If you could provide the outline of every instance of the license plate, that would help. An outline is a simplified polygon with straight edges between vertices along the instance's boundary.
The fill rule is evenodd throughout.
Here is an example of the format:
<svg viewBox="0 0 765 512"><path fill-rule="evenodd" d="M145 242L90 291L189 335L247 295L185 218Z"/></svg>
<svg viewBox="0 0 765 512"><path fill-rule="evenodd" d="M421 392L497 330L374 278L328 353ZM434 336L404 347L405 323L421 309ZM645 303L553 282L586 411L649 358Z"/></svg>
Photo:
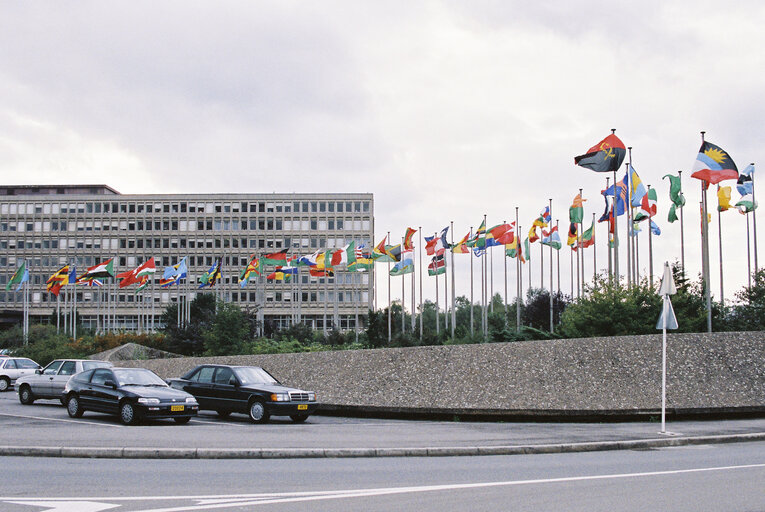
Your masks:
<svg viewBox="0 0 765 512"><path fill-rule="evenodd" d="M170 409L172 411L170 412L184 411L184 406L182 405L172 405Z"/></svg>
<svg viewBox="0 0 765 512"><path fill-rule="evenodd" d="M307 410L308 406L304 404L305 405L298 405L297 408L299 410Z"/></svg>

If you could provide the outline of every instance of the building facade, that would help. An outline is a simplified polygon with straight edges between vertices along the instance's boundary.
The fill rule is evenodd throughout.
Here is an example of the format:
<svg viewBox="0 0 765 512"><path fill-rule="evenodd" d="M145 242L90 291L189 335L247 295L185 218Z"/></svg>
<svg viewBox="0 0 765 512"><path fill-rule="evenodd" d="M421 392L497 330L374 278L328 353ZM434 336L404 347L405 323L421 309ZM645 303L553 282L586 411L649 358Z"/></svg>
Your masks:
<svg viewBox="0 0 765 512"><path fill-rule="evenodd" d="M65 304L65 311L72 310L76 293L77 314L86 328L129 330L159 328L159 318L168 304L193 300L198 293L210 293L211 289L198 289L197 278L222 257L222 280L212 290L219 298L256 312L263 325L279 328L301 321L316 329L354 329L372 306L374 272L337 271L334 277L312 277L306 270L290 282L265 280L274 267L263 268L261 277L252 277L247 287L240 287L237 278L252 256L288 249L290 255L306 255L322 249L341 248L351 241L373 248L374 211L373 194L212 194L124 195L105 185L73 185L65 186L0 186L0 309L10 312L22 310L23 292L5 291L5 285L23 259L30 271L29 312L32 319L48 319ZM105 280L102 287L66 286L58 299L46 291L46 280L65 264L75 263L78 276L92 266L114 257L115 274L132 269L154 256L157 272L148 288L135 294L135 286L119 289L114 280ZM186 257L190 276L178 286L163 289L158 285L163 269Z"/></svg>

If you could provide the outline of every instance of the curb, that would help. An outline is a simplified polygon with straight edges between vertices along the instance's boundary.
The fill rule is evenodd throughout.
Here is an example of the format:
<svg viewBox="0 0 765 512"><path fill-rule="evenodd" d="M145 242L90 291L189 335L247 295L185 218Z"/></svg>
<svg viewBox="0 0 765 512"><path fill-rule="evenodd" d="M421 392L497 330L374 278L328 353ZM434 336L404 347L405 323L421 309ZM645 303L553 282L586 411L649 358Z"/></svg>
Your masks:
<svg viewBox="0 0 765 512"><path fill-rule="evenodd" d="M194 449L117 447L113 448L91 447L56 447L0 446L0 456L75 458L175 459L287 459L310 458L362 458L385 457L437 457L543 454L645 449L693 445L765 441L765 432L740 434L708 436L662 438L635 440L529 445L441 447L381 448L348 448L232 449L198 448Z"/></svg>

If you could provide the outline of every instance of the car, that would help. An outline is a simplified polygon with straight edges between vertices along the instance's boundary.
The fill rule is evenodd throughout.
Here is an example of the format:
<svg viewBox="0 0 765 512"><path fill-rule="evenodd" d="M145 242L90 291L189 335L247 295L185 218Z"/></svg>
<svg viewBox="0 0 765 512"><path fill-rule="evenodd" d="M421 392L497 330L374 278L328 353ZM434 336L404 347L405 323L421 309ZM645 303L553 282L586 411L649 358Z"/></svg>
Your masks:
<svg viewBox="0 0 765 512"><path fill-rule="evenodd" d="M184 391L172 388L152 371L142 368L113 368L98 368L84 371L71 377L64 388L65 403L70 417L79 418L87 411L101 412L117 415L124 425L133 425L139 423L145 419L163 419L172 418L177 424L186 424L198 411L198 402L192 395Z"/></svg>
<svg viewBox="0 0 765 512"><path fill-rule="evenodd" d="M114 366L111 362L95 360L71 359L57 359L48 364L45 368L36 370L35 374L20 377L15 384L20 402L25 405L32 405L36 399L58 399L64 404L63 392L66 384L72 375L91 369Z"/></svg>
<svg viewBox="0 0 765 512"><path fill-rule="evenodd" d="M42 366L30 359L19 357L5 357L0 359L0 392L6 391L16 383L17 379L26 375L32 374Z"/></svg>
<svg viewBox="0 0 765 512"><path fill-rule="evenodd" d="M318 407L315 392L286 387L260 366L239 366L204 364L196 367L180 378L169 379L168 383L174 388L188 392L198 400L200 409L216 411L220 417L226 417L233 412L247 414L253 423L266 423L271 416L288 416L295 422L304 422Z"/></svg>

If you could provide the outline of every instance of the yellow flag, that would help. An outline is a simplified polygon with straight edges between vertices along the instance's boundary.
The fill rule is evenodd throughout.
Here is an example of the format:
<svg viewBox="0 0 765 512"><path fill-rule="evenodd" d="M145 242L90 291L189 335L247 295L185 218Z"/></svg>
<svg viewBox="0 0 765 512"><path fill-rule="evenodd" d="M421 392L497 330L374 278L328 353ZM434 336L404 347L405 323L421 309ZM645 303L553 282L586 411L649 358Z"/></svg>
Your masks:
<svg viewBox="0 0 765 512"><path fill-rule="evenodd" d="M732 187L730 186L720 187L718 184L717 196L718 194L718 211L722 212L728 210L731 206L730 202L731 200L731 193Z"/></svg>

